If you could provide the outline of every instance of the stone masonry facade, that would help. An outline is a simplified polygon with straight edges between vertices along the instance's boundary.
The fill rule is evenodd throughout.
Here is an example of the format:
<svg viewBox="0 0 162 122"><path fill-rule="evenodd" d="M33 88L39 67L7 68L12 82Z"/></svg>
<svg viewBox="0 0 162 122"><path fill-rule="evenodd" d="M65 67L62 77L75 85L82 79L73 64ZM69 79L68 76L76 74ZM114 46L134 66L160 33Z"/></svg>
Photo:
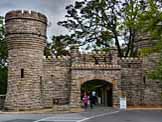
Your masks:
<svg viewBox="0 0 162 122"><path fill-rule="evenodd" d="M46 38L47 18L42 14L37 12L21 11L12 11L7 13L5 18L6 28L6 38L8 42L8 59L9 63L8 70L8 88L6 97L5 102L5 109L16 111L25 110L31 110L47 108L53 108L57 105L60 110L71 111L80 110L80 105L81 85L87 81L92 80L103 80L111 84L112 84L112 93L113 107L119 107L119 99L122 95L127 97L127 101L128 105L132 106L145 105L162 105L161 92L161 83L158 81L153 81L148 79L145 75L144 71L149 70L150 66L148 62L150 62L149 58L145 59L139 58L118 58L116 49L112 49L108 52L99 52L83 53L79 52L78 47L74 46L71 50L71 55L69 56L57 57L59 58L52 57L44 58L43 51L45 46Z"/></svg>

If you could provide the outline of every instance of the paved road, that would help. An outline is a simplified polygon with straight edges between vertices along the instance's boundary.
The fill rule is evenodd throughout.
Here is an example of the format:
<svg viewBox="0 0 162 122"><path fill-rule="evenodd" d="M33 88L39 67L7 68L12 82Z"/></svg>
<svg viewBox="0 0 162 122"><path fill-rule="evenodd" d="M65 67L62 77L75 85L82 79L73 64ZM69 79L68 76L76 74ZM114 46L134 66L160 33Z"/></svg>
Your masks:
<svg viewBox="0 0 162 122"><path fill-rule="evenodd" d="M121 111L115 114L102 116L100 117L93 118L85 122L162 122L162 111Z"/></svg>
<svg viewBox="0 0 162 122"><path fill-rule="evenodd" d="M162 111L118 111L110 108L104 109L106 108L100 108L102 109L97 109L89 110L85 112L80 113L62 114L0 114L0 122L162 122Z"/></svg>
<svg viewBox="0 0 162 122"><path fill-rule="evenodd" d="M78 113L62 114L0 114L0 122L81 122L89 117L99 115L104 113L108 113L116 111L116 109L114 109L106 107L95 107L97 108L90 110L92 109L89 109L84 112Z"/></svg>

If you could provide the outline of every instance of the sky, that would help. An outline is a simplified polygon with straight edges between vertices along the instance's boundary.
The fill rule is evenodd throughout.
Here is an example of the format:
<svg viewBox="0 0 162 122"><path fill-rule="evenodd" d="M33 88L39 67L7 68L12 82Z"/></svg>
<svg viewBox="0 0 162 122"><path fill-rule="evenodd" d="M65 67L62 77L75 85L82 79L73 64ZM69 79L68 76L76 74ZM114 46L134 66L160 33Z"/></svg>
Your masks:
<svg viewBox="0 0 162 122"><path fill-rule="evenodd" d="M66 12L65 8L66 6L75 2L75 0L0 0L0 16L5 16L5 15L8 11L15 10L32 10L43 13L43 14L47 16L48 20L48 29L47 31L48 41L50 41L52 37L52 35L56 35L68 33L68 32L69 31L62 27L57 25L57 22L61 20L63 20L65 19L64 15L65 17Z"/></svg>

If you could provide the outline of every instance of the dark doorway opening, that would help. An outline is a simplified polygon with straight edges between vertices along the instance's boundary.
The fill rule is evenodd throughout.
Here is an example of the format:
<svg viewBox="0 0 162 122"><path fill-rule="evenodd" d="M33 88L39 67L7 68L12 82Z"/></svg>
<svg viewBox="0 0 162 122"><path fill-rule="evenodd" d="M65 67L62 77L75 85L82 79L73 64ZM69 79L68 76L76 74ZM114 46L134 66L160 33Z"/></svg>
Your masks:
<svg viewBox="0 0 162 122"><path fill-rule="evenodd" d="M112 88L111 88L107 90L107 104L108 106L112 106Z"/></svg>
<svg viewBox="0 0 162 122"><path fill-rule="evenodd" d="M112 107L113 103L113 95L112 88L112 84L106 81L102 80L95 79L95 80L86 81L86 82L81 85L81 100L83 96L85 92L86 93L89 95L94 91L95 91L97 99L97 105L108 106Z"/></svg>

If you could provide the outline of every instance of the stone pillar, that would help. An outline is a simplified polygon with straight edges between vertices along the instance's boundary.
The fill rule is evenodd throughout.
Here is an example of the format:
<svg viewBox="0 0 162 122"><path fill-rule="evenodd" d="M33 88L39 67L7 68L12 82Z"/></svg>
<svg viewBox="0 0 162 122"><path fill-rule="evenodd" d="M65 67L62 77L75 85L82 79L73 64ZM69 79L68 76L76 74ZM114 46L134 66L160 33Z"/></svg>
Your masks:
<svg viewBox="0 0 162 122"><path fill-rule="evenodd" d="M74 70L72 70L71 73L71 84L70 99L70 111L73 112L78 112L82 111L81 106L81 93L80 89L81 85L79 80L76 74L78 72Z"/></svg>
<svg viewBox="0 0 162 122"><path fill-rule="evenodd" d="M114 65L117 65L118 63L118 50L115 48L111 48L112 61L113 66Z"/></svg>
<svg viewBox="0 0 162 122"><path fill-rule="evenodd" d="M113 91L113 106L114 108L118 108L119 106L119 101L120 95L119 94L120 90L118 84L120 83L117 83L121 81L118 80L118 81L114 79L112 82L113 86L112 90L113 89L112 93Z"/></svg>
<svg viewBox="0 0 162 122"><path fill-rule="evenodd" d="M79 48L79 44L73 44L73 46L72 44L70 48L71 52L71 58L72 64L78 64L79 62L79 55L80 57Z"/></svg>
<svg viewBox="0 0 162 122"><path fill-rule="evenodd" d="M71 88L70 101L70 111L73 112L78 112L82 111L81 106L81 98L80 93L81 95L80 91L80 87L77 86L77 81L76 80L72 80Z"/></svg>
<svg viewBox="0 0 162 122"><path fill-rule="evenodd" d="M115 77L112 82L113 86L113 107L119 107L119 102L120 94L119 96L120 88L120 84L121 72L119 73L120 74L116 74L116 79ZM118 63L119 57L118 56L118 52L117 48L111 48L112 60L112 65L120 65ZM117 75L118 75L119 75L118 78Z"/></svg>
<svg viewBox="0 0 162 122"><path fill-rule="evenodd" d="M8 87L6 99L5 104L5 108L7 109L16 111L21 110L27 110L38 109L42 108L41 101L41 79L43 75L43 52L46 39L46 35L47 19L45 16L39 13L31 11L32 12L24 11L12 11L7 13L5 17L5 21L6 25L5 24L6 32L6 38L8 42L8 59L9 63L8 70Z"/></svg>
<svg viewBox="0 0 162 122"><path fill-rule="evenodd" d="M80 82L77 78L75 74L76 72L77 71L73 70L71 72L71 84L70 99L70 111L73 112L78 112L82 111L81 106L81 98L80 94L81 96L80 89ZM79 49L79 44L75 44L71 45L71 61L72 65L75 64L79 64L80 62L80 58L79 60L80 56Z"/></svg>

